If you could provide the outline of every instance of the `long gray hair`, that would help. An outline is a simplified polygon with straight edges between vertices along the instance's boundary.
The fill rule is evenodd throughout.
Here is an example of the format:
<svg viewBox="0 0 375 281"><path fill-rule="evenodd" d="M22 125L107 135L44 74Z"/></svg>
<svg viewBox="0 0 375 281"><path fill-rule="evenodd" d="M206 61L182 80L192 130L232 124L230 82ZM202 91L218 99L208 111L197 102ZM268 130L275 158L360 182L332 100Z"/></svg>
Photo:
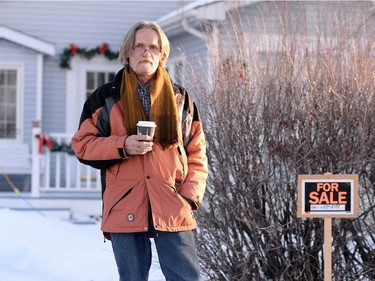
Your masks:
<svg viewBox="0 0 375 281"><path fill-rule="evenodd" d="M151 29L156 31L159 36L160 42L160 46L162 55L160 61L160 66L164 67L169 56L170 50L170 44L168 39L166 35L159 25L155 22L151 21L141 20L136 23L133 27L129 29L124 38L119 54L119 58L122 64L126 67L129 63L129 56L133 50L133 46L135 39L136 32L141 29Z"/></svg>

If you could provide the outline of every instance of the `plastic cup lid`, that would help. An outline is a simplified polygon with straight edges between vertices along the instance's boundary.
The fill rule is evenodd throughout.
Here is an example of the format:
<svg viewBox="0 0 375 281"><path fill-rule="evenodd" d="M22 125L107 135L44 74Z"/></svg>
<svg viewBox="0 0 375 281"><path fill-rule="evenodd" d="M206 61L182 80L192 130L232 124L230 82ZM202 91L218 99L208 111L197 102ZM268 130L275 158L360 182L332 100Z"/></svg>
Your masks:
<svg viewBox="0 0 375 281"><path fill-rule="evenodd" d="M155 122L151 121L138 121L137 126L144 127L156 127L156 126Z"/></svg>

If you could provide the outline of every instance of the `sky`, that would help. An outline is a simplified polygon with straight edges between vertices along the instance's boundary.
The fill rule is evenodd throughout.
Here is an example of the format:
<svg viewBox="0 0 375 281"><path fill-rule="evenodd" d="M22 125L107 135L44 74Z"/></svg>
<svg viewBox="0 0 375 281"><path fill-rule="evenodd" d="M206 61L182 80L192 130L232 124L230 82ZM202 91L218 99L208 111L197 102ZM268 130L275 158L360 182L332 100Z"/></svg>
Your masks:
<svg viewBox="0 0 375 281"><path fill-rule="evenodd" d="M23 212L0 208L0 281L118 281L118 275L110 241L104 242L99 223L93 224L76 224L56 218L46 217L37 212ZM165 280L160 270L154 245L153 243L153 258L149 281L160 281Z"/></svg>

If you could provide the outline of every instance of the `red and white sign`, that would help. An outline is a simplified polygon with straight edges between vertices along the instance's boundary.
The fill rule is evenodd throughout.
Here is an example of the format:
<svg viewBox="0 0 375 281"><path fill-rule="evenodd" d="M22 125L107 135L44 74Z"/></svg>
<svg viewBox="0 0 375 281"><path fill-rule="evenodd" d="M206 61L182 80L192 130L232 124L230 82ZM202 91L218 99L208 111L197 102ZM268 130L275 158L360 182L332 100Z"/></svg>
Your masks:
<svg viewBox="0 0 375 281"><path fill-rule="evenodd" d="M326 174L322 175L298 175L298 210L297 217L342 217L353 218L358 217L358 175L339 175Z"/></svg>

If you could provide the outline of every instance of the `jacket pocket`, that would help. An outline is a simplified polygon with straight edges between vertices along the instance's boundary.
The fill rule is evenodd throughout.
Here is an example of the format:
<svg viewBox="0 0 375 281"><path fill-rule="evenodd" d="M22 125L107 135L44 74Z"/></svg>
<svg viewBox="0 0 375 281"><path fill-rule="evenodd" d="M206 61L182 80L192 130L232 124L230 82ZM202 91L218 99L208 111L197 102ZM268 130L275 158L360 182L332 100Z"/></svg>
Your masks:
<svg viewBox="0 0 375 281"><path fill-rule="evenodd" d="M166 225L172 229L180 230L185 229L192 227L196 223L194 218L192 214L193 210L191 205L188 200L179 194L174 186L169 185L168 189L166 186L162 189L160 204L162 205L162 216L165 221Z"/></svg>
<svg viewBox="0 0 375 281"><path fill-rule="evenodd" d="M122 200L130 194L133 189L132 187L131 189L130 189L117 201L116 202L109 210L108 214L110 214L113 208Z"/></svg>
<svg viewBox="0 0 375 281"><path fill-rule="evenodd" d="M175 186L171 186L171 187L175 194L179 199L181 199L182 202L185 203L191 207L192 207L191 204L191 202L180 194L178 191L178 190Z"/></svg>
<svg viewBox="0 0 375 281"><path fill-rule="evenodd" d="M131 181L126 184L127 188L121 188L118 186L111 190L106 190L104 201L104 207L103 218L105 222L106 222L111 212L116 206L118 204L131 194L132 190L133 192L134 186L140 181ZM117 194L114 194L114 189L115 191L118 187L119 191Z"/></svg>

